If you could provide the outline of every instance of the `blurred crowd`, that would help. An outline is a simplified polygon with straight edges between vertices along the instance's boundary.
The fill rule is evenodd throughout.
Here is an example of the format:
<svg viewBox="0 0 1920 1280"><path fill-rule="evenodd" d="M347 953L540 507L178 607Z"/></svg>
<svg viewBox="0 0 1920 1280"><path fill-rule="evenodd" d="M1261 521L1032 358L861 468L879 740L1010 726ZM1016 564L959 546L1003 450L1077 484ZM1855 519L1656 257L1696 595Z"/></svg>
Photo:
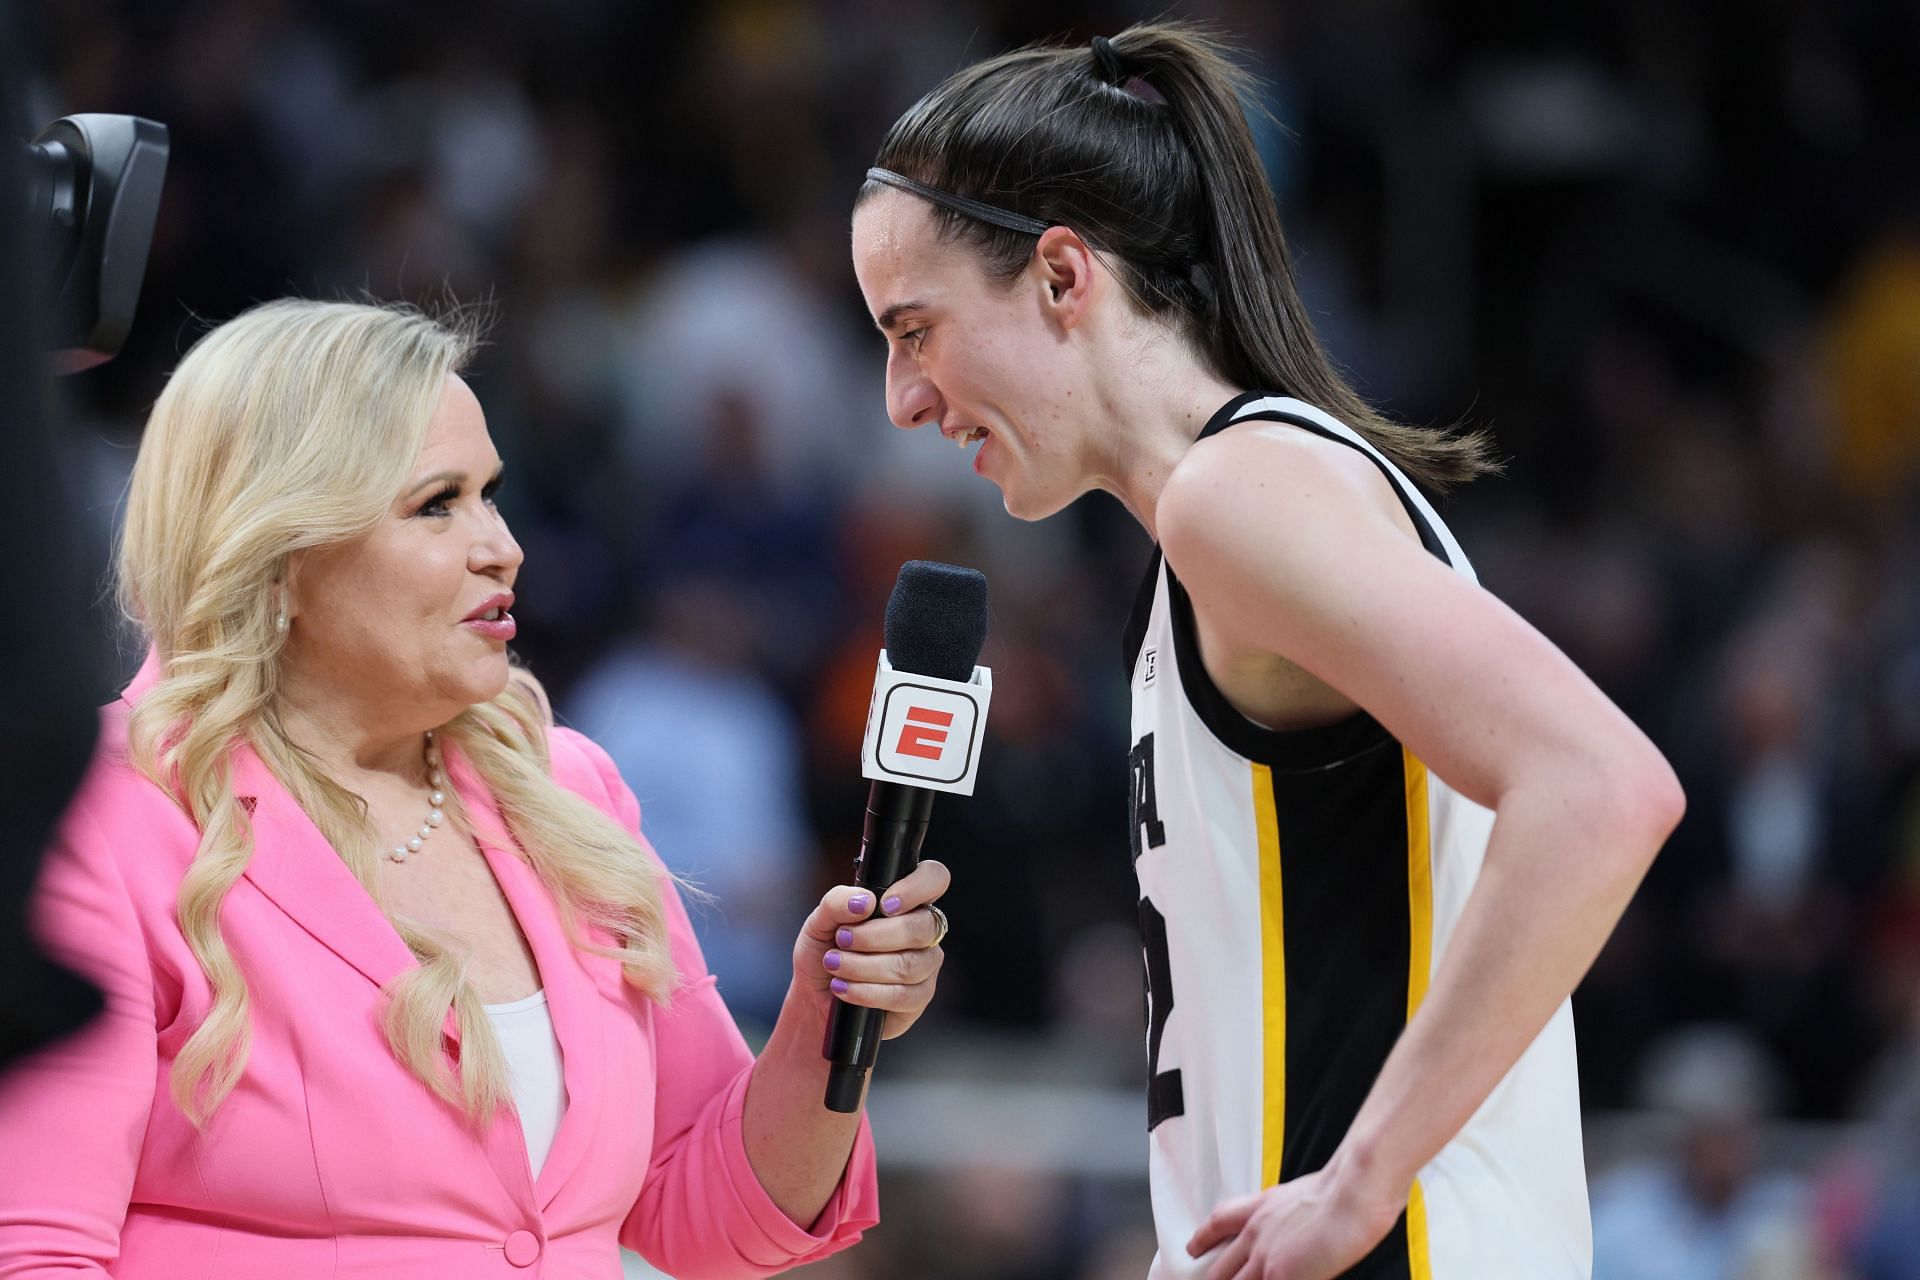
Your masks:
<svg viewBox="0 0 1920 1280"><path fill-rule="evenodd" d="M696 920L725 993L750 1034L778 1009L795 921L852 858L864 792L856 760L887 590L907 557L975 564L990 576L996 699L976 798L941 802L927 851L955 867L954 934L934 1018L884 1058L881 1074L1140 1085L1142 1013L1127 847L1120 630L1148 552L1143 533L1105 497L1024 527L936 436L891 429L881 399L882 352L847 265L849 202L886 126L912 100L968 60L1051 34L1081 40L1167 9L1089 0L732 0L688 5L619 1L57 0L36 10L40 119L80 110L137 112L171 127L173 155L139 320L121 358L60 387L99 563L144 414L181 351L210 324L272 296L364 296L490 307L493 336L472 377L509 470L501 504L526 548L517 647L569 722L607 745L643 802L647 832L670 864L714 896ZM1920 1277L1920 574L1920 8L1874 0L1647 0L1520 8L1491 0L1223 0L1172 7L1241 41L1261 82L1257 135L1321 334L1367 396L1405 421L1489 427L1508 466L1443 505L1488 586L1565 648L1668 752L1689 791L1689 815L1576 999L1585 1101L1617 1122L1594 1144L1597 1275L1609 1280ZM1096 1280L1145 1274L1144 1181L1008 1161L898 1173L870 1245L820 1267L822 1276ZM883 1155L915 1142L912 1125L880 1134Z"/></svg>

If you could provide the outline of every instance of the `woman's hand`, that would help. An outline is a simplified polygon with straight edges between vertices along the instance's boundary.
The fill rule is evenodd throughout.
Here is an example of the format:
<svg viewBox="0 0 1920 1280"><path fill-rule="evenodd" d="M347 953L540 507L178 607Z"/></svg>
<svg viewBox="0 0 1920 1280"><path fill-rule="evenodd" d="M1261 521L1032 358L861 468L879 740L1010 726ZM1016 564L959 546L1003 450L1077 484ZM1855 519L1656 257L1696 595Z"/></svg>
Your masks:
<svg viewBox="0 0 1920 1280"><path fill-rule="evenodd" d="M1206 1280L1332 1280L1363 1259L1393 1227L1405 1205L1374 1199L1371 1203L1342 1189L1331 1167L1219 1205L1188 1242L1188 1253L1196 1258L1224 1244L1206 1273Z"/></svg>
<svg viewBox="0 0 1920 1280"><path fill-rule="evenodd" d="M919 1017L932 999L944 954L938 943L944 927L930 906L948 889L951 874L940 861L926 860L892 886L879 891L839 885L828 892L803 925L794 950L795 986L818 996L823 1007L835 996L848 1003L886 1010L883 1039L902 1035Z"/></svg>

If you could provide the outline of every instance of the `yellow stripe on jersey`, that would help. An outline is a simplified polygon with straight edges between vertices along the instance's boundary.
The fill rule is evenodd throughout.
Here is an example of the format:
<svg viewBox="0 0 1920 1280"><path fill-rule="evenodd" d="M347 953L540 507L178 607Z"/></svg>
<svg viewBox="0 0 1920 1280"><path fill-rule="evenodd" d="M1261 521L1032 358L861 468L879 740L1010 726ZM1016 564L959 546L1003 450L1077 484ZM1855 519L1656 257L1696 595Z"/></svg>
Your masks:
<svg viewBox="0 0 1920 1280"><path fill-rule="evenodd" d="M1424 998L1430 980L1432 941L1433 895L1427 768L1403 746L1407 825L1409 902L1411 931L1407 1015L1410 1021Z"/></svg>
<svg viewBox="0 0 1920 1280"><path fill-rule="evenodd" d="M1433 898L1428 783L1428 772L1424 764L1403 746L1407 827L1410 942L1407 1017L1412 1020L1428 989L1431 967ZM1406 1212L1410 1280L1432 1280L1424 1193L1417 1178L1412 1184Z"/></svg>
<svg viewBox="0 0 1920 1280"><path fill-rule="evenodd" d="M1269 766L1252 764L1252 790L1258 845L1263 997L1264 1071L1263 1125L1261 1187L1275 1186L1279 1180L1285 1132L1286 1066L1286 983L1281 866L1274 790Z"/></svg>
<svg viewBox="0 0 1920 1280"><path fill-rule="evenodd" d="M1412 1185L1406 1212L1410 1280L1433 1280L1428 1244L1428 1234L1423 1191L1417 1178Z"/></svg>

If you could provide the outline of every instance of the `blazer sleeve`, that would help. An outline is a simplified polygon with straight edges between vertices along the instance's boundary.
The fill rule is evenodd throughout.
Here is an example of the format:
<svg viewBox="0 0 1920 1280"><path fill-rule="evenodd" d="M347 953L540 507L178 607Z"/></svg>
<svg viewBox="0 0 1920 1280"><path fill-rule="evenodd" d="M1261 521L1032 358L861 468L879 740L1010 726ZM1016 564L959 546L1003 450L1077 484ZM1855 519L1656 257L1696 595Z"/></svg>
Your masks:
<svg viewBox="0 0 1920 1280"><path fill-rule="evenodd" d="M103 988L105 1010L83 1029L21 1061L0 1077L0 1274L5 1279L104 1276L117 1256L155 1089L158 1049L152 967L132 899L106 835L82 798L68 812L43 863L33 909L34 933L45 951Z"/></svg>
<svg viewBox="0 0 1920 1280"><path fill-rule="evenodd" d="M864 1230L878 1222L877 1173L870 1129L864 1115L843 1177L819 1217L806 1229L793 1222L769 1197L749 1163L742 1130L743 1110L753 1059L706 968L683 904L668 880L662 893L679 984L670 1005L654 1008L656 1068L655 1133L653 1151L643 1190L620 1231L620 1242L682 1280L705 1280L766 1275L821 1259L858 1241ZM576 737L599 773L616 818L639 838L639 804L605 753L588 739Z"/></svg>

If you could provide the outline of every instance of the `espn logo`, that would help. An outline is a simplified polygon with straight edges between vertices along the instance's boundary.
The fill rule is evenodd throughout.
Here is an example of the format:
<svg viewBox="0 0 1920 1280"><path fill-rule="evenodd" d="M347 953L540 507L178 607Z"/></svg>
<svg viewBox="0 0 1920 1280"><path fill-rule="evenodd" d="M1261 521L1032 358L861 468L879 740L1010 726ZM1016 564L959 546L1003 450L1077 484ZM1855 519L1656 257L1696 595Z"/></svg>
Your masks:
<svg viewBox="0 0 1920 1280"><path fill-rule="evenodd" d="M880 709L878 767L899 781L956 784L969 773L976 747L981 718L979 704L971 694L919 684L910 677L888 689Z"/></svg>
<svg viewBox="0 0 1920 1280"><path fill-rule="evenodd" d="M991 671L977 666L970 680L961 682L893 670L884 651L880 654L874 694L862 747L862 775L873 780L900 782L934 790L968 794L973 793L992 688Z"/></svg>
<svg viewBox="0 0 1920 1280"><path fill-rule="evenodd" d="M949 730L955 719L955 714L924 707L910 706L906 712L906 720L894 749L898 755L912 756L934 761L940 760L950 735Z"/></svg>

